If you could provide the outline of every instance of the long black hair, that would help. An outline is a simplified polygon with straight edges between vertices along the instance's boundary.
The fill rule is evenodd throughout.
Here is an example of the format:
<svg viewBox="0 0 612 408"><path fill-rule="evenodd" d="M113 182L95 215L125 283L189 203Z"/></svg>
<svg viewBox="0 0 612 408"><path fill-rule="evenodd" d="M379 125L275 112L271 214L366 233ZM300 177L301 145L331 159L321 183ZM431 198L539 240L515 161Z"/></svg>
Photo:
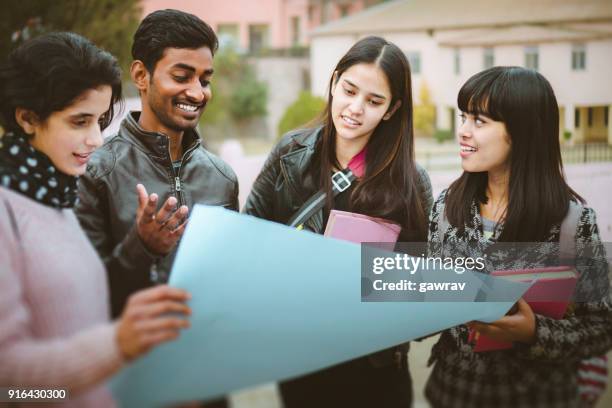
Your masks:
<svg viewBox="0 0 612 408"><path fill-rule="evenodd" d="M421 203L418 187L420 177L415 165L414 155L412 90L410 68L406 56L396 45L376 36L368 36L355 43L340 60L334 70L335 75L330 79L327 105L324 111L322 135L318 143L317 151L311 163L316 183L331 192L330 174L334 168L340 168L336 154L336 132L333 122L331 109L332 101L331 90L344 72L354 65L363 63L376 65L384 72L391 91L391 102L388 109L393 109L397 102L401 102L399 107L388 120L381 120L373 132L367 144L366 167L365 175L354 190L350 198L350 210L372 216L393 220L402 226L410 234L410 238L416 241L426 239L427 233L426 211Z"/></svg>
<svg viewBox="0 0 612 408"><path fill-rule="evenodd" d="M10 53L6 62L0 65L0 123L6 130L20 132L21 128L16 121L15 112L18 107L33 111L41 122L45 120L54 112L60 111L69 106L85 91L104 85L111 86L111 99L109 109L101 119L100 124L102 130L109 125L113 117L115 104L121 101L121 71L116 59L110 54L94 45L91 41L77 34L65 32L58 32L41 35L24 43Z"/></svg>
<svg viewBox="0 0 612 408"><path fill-rule="evenodd" d="M561 222L567 213L570 199L584 203L582 198L568 186L564 178L559 137L559 112L556 97L550 84L539 72L519 67L493 67L474 75L463 85L458 96L458 107L463 112L476 115L480 114L504 123L511 141L508 203L503 222L503 229L498 241L513 242L531 242L544 241L548 236L553 225ZM473 202L487 203L486 191L488 180L487 172L464 172L461 176L451 184L447 193L445 211L450 224L458 227L460 234L471 221L470 209Z"/></svg>

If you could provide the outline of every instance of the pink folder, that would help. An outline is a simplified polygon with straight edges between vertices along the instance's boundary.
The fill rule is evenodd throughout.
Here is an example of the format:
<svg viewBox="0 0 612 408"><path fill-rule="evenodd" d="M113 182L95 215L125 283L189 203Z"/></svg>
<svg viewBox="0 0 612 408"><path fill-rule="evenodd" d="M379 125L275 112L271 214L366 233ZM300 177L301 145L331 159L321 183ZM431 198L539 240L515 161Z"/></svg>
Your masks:
<svg viewBox="0 0 612 408"><path fill-rule="evenodd" d="M331 210L324 234L326 236L357 243L371 242L388 243L396 243L401 229L399 225L383 219L371 217L361 214L335 210Z"/></svg>
<svg viewBox="0 0 612 408"><path fill-rule="evenodd" d="M515 281L520 281L524 282L538 279L529 289L522 298L530 305L534 313L555 319L559 319L563 318L575 288L577 280L577 272L573 267L565 266L517 270L494 271L490 275L502 277ZM512 343L502 342L491 339L481 334L476 340L474 351L477 352L506 349L512 347Z"/></svg>

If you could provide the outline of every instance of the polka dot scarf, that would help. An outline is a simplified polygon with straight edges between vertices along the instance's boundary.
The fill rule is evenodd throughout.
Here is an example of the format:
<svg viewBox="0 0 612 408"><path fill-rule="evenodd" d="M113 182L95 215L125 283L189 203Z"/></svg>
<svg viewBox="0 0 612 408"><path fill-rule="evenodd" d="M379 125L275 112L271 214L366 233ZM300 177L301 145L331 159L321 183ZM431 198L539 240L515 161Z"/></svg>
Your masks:
<svg viewBox="0 0 612 408"><path fill-rule="evenodd" d="M58 171L47 156L33 148L29 143L26 136L9 132L0 138L0 185L29 197L41 203L58 209L74 207L77 199L77 177L69 176Z"/></svg>

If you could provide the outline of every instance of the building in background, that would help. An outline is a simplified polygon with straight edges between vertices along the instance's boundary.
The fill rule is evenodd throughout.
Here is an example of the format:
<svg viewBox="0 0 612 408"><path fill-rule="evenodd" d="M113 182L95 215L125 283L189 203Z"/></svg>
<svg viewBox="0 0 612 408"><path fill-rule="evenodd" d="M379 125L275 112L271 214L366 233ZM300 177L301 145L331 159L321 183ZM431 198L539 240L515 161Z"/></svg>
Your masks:
<svg viewBox="0 0 612 408"><path fill-rule="evenodd" d="M144 15L159 9L174 8L197 15L211 25L222 39L234 41L243 50L254 52L266 49L280 49L307 46L309 42L309 31L321 25L357 13L370 6L382 2L380 0L219 0L142 0Z"/></svg>
<svg viewBox="0 0 612 408"><path fill-rule="evenodd" d="M311 40L311 89L315 95L324 95L332 67L355 41L366 35L380 35L395 43L406 53L412 68L414 97L417 104L420 88L426 83L436 107L436 127L454 132L457 118L456 97L461 85L472 75L486 68L497 65L522 66L538 70L552 83L560 106L560 138L567 131L571 132L573 142L612 142L612 82L609 77L612 70L612 2L608 0L397 0L381 4L341 20L324 25L314 30Z"/></svg>

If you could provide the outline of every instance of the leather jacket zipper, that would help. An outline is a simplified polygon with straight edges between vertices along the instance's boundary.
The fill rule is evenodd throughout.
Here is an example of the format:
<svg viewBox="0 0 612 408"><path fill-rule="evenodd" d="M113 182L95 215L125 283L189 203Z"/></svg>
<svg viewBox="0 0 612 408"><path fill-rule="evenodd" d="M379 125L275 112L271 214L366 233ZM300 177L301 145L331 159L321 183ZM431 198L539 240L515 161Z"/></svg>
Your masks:
<svg viewBox="0 0 612 408"><path fill-rule="evenodd" d="M177 208L178 208L183 205L184 205L184 198L182 192L182 185L180 177L180 167L179 170L174 172L174 191L178 202L177 204Z"/></svg>
<svg viewBox="0 0 612 408"><path fill-rule="evenodd" d="M184 197L182 191L182 183L180 178L180 174L183 167L185 163L191 156L193 152L198 147L196 146L185 152L181 160L181 164L177 172L173 167L174 176L174 188L176 196L178 203L177 208L185 204Z"/></svg>

